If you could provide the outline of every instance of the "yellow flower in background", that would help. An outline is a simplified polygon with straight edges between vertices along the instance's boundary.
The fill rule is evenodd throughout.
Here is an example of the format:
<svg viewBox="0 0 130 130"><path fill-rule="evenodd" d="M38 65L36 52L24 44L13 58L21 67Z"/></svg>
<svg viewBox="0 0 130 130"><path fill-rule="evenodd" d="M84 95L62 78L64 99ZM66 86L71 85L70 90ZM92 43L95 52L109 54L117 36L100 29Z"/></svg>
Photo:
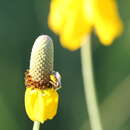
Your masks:
<svg viewBox="0 0 130 130"><path fill-rule="evenodd" d="M115 38L121 34L122 30L122 23L118 14L118 11L115 0L52 0L51 2L50 11L48 19L49 26L54 32L60 36L60 40L62 45L66 48L70 49L71 50L75 50L79 48L81 46L83 38L90 34L94 27L94 29L100 40L104 45L110 45Z"/></svg>
<svg viewBox="0 0 130 130"><path fill-rule="evenodd" d="M25 98L25 105L26 111L30 119L34 121L38 121L42 123L45 123L43 122L49 119L52 119L56 114L57 113L58 101L58 94L53 88L42 90L41 89L28 87L27 89L26 87Z"/></svg>

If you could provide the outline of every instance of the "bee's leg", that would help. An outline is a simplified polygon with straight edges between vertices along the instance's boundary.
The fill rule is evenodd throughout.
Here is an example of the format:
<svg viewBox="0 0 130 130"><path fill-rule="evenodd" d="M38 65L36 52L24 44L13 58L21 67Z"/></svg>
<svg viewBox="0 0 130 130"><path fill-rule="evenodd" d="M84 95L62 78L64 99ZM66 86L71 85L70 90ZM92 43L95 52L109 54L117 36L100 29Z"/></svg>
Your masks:
<svg viewBox="0 0 130 130"><path fill-rule="evenodd" d="M60 86L56 88L56 92L57 91L61 88L63 87L61 86Z"/></svg>

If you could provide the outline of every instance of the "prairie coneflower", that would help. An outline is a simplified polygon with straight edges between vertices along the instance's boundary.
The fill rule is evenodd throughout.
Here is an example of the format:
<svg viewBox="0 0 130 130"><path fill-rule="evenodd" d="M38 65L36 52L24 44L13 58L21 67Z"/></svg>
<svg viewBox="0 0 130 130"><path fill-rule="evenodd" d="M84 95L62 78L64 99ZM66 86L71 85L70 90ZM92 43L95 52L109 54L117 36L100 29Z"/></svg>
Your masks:
<svg viewBox="0 0 130 130"><path fill-rule="evenodd" d="M29 70L25 73L25 83L26 87L25 98L25 107L27 114L32 121L34 121L42 123L47 120L50 119L51 119L55 116L57 112L58 100L58 94L56 90L61 86L60 80L61 78L59 73L54 71L53 70L53 63L54 55L53 43L50 37L45 35L42 35L38 37L35 42L32 49L30 62L30 66Z"/></svg>
<svg viewBox="0 0 130 130"><path fill-rule="evenodd" d="M48 23L49 23L50 30L51 29L57 34L60 36L60 39L62 46L71 50L75 50L81 47L83 38L90 34L94 27L94 29L100 40L104 45L110 45L115 38L121 34L122 30L122 23L118 14L118 10L116 4L116 0L51 0L50 10Z"/></svg>

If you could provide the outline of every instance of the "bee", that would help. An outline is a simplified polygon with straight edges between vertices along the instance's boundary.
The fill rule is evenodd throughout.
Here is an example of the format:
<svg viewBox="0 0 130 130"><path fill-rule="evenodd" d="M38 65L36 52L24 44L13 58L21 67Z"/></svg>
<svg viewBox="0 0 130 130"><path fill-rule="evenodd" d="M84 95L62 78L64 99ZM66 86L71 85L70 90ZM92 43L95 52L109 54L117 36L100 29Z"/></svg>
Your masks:
<svg viewBox="0 0 130 130"><path fill-rule="evenodd" d="M59 72L57 72L53 71L51 75L50 73L50 81L49 81L56 90L60 89L61 87L61 74L60 76Z"/></svg>

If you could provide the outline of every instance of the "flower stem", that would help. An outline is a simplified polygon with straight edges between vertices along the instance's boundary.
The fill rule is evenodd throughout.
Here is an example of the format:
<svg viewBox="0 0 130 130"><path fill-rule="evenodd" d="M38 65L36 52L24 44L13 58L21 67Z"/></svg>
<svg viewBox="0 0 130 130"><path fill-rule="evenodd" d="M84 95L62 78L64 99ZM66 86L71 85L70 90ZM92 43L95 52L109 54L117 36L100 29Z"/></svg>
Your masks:
<svg viewBox="0 0 130 130"><path fill-rule="evenodd" d="M96 97L96 94L94 80L93 73L92 62L91 49L90 36L89 36L85 39L84 43L85 42L81 48L81 57L82 69L84 85L85 94L86 104L88 108L88 110L89 118L92 130L103 130L102 127L100 118L99 114L98 105Z"/></svg>
<svg viewBox="0 0 130 130"><path fill-rule="evenodd" d="M34 121L33 130L39 130L40 126L40 122L36 121Z"/></svg>

